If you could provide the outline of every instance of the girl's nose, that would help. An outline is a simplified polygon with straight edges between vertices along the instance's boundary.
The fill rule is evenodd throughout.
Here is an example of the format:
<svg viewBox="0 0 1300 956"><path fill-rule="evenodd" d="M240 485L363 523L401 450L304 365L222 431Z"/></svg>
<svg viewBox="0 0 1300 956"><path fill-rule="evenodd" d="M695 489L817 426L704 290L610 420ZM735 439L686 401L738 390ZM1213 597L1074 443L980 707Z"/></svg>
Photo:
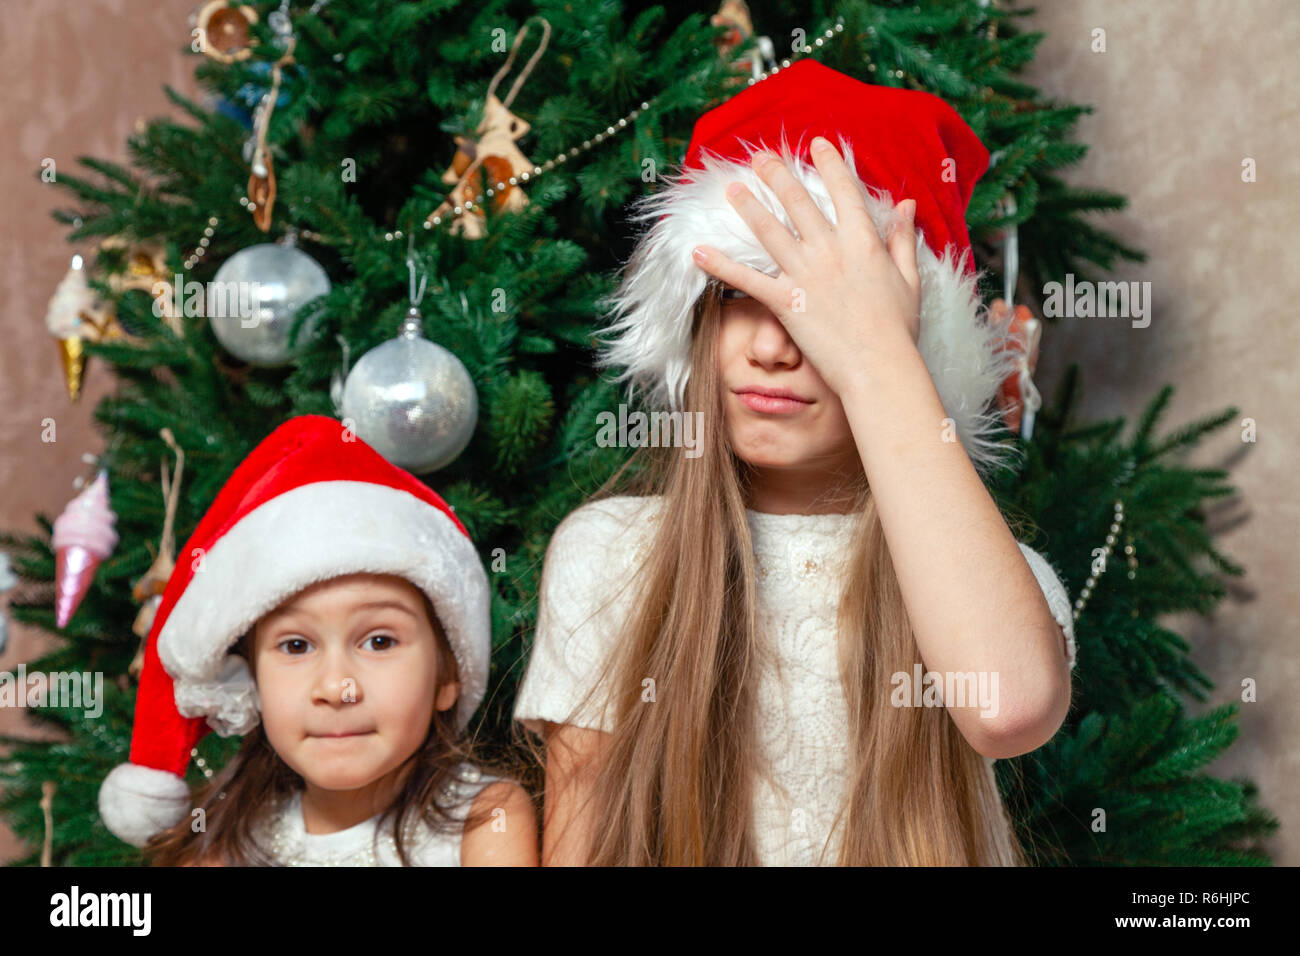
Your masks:
<svg viewBox="0 0 1300 956"><path fill-rule="evenodd" d="M344 705L358 702L361 698L361 688L358 674L350 664L350 659L344 652L331 650L322 653L322 658L316 672L312 690L314 700L333 705Z"/></svg>
<svg viewBox="0 0 1300 956"><path fill-rule="evenodd" d="M796 368L801 360L801 354L796 344L778 318L770 310L764 309L753 318L747 350L749 360L765 367L788 368Z"/></svg>

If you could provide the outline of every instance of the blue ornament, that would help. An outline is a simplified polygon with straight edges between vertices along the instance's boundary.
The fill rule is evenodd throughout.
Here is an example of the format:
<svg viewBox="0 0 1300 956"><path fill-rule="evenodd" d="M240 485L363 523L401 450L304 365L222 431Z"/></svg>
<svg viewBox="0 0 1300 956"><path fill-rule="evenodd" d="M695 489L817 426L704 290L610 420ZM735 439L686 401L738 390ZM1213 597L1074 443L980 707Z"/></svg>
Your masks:
<svg viewBox="0 0 1300 956"><path fill-rule="evenodd" d="M249 82L240 87L235 96L236 100L250 108L255 108L270 88L273 64L266 61L258 61L249 65L250 70L265 82ZM281 80L280 91L275 104L276 109L288 103L292 97L292 87L305 78L305 71L298 63L281 67Z"/></svg>
<svg viewBox="0 0 1300 956"><path fill-rule="evenodd" d="M252 130L252 117L250 113L239 105L224 98L218 98L212 109L218 114L234 120L246 129Z"/></svg>

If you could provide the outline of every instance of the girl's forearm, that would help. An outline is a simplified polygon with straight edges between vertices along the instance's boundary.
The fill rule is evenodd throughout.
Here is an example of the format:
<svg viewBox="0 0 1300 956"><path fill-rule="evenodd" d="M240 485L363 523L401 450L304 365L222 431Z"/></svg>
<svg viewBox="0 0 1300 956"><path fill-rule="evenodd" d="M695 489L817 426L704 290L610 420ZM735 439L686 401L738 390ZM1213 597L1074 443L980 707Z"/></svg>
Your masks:
<svg viewBox="0 0 1300 956"><path fill-rule="evenodd" d="M901 337L897 345L877 350L864 364L864 370L841 397L878 511L926 671L981 674L997 692L997 715L990 718L980 706L948 707L955 721L972 746L988 756L1005 757L1030 751L1050 739L1065 717L1069 704L1070 683L1062 635L1030 566L956 436L916 344Z"/></svg>

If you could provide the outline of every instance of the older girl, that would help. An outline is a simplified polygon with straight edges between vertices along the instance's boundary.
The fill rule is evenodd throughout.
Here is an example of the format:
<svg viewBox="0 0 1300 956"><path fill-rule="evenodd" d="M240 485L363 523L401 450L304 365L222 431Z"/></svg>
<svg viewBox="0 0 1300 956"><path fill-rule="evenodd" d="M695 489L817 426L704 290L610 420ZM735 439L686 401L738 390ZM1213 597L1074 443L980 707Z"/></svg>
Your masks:
<svg viewBox="0 0 1300 956"><path fill-rule="evenodd" d="M992 761L1032 751L1054 736L1069 708L1073 643L1069 597L1043 556L1016 541L977 473L999 461L988 404L1007 369L963 258L970 249L963 218L975 182L988 166L988 152L953 109L929 94L870 86L807 59L742 92L698 121L682 174L646 201L639 217L652 221L613 300L615 315L601 359L660 408L704 412L703 455L661 448L638 450L635 493L611 494L623 474L562 522L547 550L536 638L514 716L546 741L544 864L1014 864L1024 862L996 789Z"/></svg>

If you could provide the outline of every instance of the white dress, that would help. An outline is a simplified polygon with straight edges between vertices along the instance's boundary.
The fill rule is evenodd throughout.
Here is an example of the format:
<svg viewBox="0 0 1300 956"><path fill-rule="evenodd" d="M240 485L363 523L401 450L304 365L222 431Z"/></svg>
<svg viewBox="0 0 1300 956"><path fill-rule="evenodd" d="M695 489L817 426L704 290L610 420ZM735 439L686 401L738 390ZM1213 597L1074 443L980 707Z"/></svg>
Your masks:
<svg viewBox="0 0 1300 956"><path fill-rule="evenodd" d="M301 802L302 792L298 791L258 825L255 840L282 866L402 866L392 835L391 820L377 831L378 815L347 829L325 834L306 833ZM435 831L422 821L416 821L414 826L408 825L406 848L414 866L460 866L461 832L445 833ZM460 796L451 814L462 822L479 791L499 778L484 774L471 764L463 762L458 771L458 778L444 788L444 799L455 792Z"/></svg>
<svg viewBox="0 0 1300 956"><path fill-rule="evenodd" d="M838 671L836 621L846 556L855 515L779 515L747 511L756 556L759 631L772 653L760 673L757 700L760 743L775 780L756 775L753 809L758 854L763 865L812 865L835 861L843 833L843 819L833 834L830 827L846 795L850 770L847 742L850 738L847 707ZM575 714L574 707L603 674L605 658L631 608L633 570L647 551L661 498L621 496L588 503L567 516L551 539L544 563L535 640L513 716L538 733L543 720L610 732L614 718L594 702ZM1022 543L1022 550L1066 636L1070 668L1074 666L1074 643L1070 597L1045 558ZM991 815L998 818L993 825L1005 835L1011 829L997 795L992 758L986 758Z"/></svg>

